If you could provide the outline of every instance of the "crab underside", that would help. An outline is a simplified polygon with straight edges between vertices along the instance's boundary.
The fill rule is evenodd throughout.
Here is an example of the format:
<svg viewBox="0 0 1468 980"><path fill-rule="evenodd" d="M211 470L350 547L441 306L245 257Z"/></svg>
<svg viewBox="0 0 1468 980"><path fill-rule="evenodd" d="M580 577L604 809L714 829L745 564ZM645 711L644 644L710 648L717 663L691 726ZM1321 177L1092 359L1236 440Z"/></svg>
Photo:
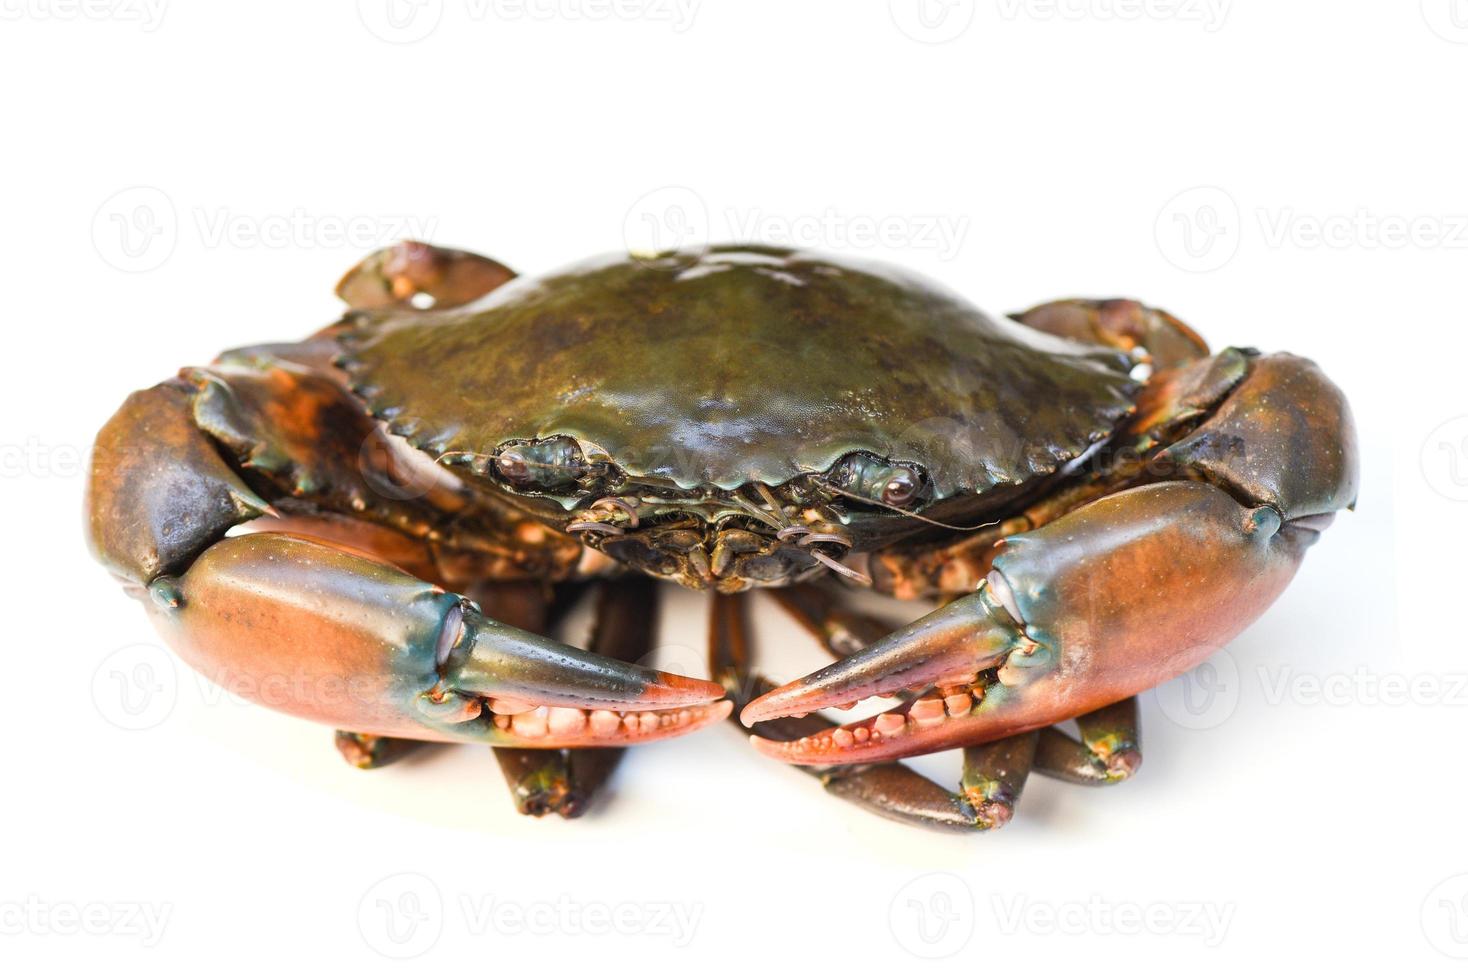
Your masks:
<svg viewBox="0 0 1468 980"><path fill-rule="evenodd" d="M337 746L352 764L372 769L429 742L482 742L493 748L522 812L579 815L628 745L692 732L734 714L761 753L805 768L833 793L894 819L949 829L986 830L1007 823L1030 771L1094 786L1126 780L1141 762L1135 695L1203 661L1273 603L1335 511L1355 503L1357 460L1349 407L1316 365L1298 357L1231 348L1215 355L1177 319L1130 301L1061 301L998 319L907 273L779 249L731 245L702 253L599 260L533 280L471 253L406 243L368 257L338 285L349 314L306 341L241 349L130 398L97 437L87 501L93 551L149 609L164 637L196 668L231 691L337 729ZM830 666L781 686L760 676L747 640L743 592L762 586L833 655ZM711 592L710 682L639 663L654 646L658 579ZM934 610L902 627L849 609L842 593L855 587L928 603ZM903 757L962 748L962 783L953 793L901 764ZM595 582L596 624L586 650L550 638L570 607ZM896 696L897 707L839 725L818 712ZM1074 718L1079 739L1055 726Z"/></svg>

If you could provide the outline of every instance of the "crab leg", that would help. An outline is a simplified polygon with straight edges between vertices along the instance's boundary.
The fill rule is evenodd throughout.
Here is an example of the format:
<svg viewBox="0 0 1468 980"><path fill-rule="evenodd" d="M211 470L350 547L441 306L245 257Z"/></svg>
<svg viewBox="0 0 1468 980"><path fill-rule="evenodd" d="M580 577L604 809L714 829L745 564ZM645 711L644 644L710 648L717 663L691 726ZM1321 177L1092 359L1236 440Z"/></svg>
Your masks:
<svg viewBox="0 0 1468 980"><path fill-rule="evenodd" d="M418 740L402 738L338 729L334 734L334 745L347 763L356 768L366 770L380 768L398 761L420 749L425 743Z"/></svg>
<svg viewBox="0 0 1468 980"><path fill-rule="evenodd" d="M656 581L644 576L604 582L599 590L595 625L590 647L599 654L630 663L640 660L651 648L658 619L659 587ZM560 812L568 819L582 814L595 794L609 779L620 763L623 753L621 749L582 749L566 751L571 777L571 790L567 804ZM723 718L732 712L732 703L720 702L730 706L724 711Z"/></svg>
<svg viewBox="0 0 1468 980"><path fill-rule="evenodd" d="M594 748L562 750L495 748L494 752L521 813L538 816L553 812L570 819L581 815L620 762L623 750ZM639 577L602 582L598 590L595 625L590 647L596 653L630 663L647 654L657 617L657 589L653 580Z"/></svg>
<svg viewBox="0 0 1468 980"><path fill-rule="evenodd" d="M1036 329L1073 340L1110 346L1125 350L1141 347L1146 349L1151 366L1159 370L1173 368L1208 355L1208 345L1188 326L1166 312L1150 308L1130 299L1093 300L1070 299L1046 303L1011 317Z"/></svg>
<svg viewBox="0 0 1468 980"><path fill-rule="evenodd" d="M753 739L759 749L783 761L816 766L878 761L979 743L1046 726L1123 700L1199 663L1261 614L1286 586L1333 511L1355 501L1354 431L1342 396L1309 361L1280 355L1260 359L1212 419L1158 455L1158 463L1182 479L1150 484L1107 495L1037 529L1007 539L979 589L839 663L764 695L742 710L746 725L923 684L936 690L892 712L789 742Z"/></svg>
<svg viewBox="0 0 1468 980"><path fill-rule="evenodd" d="M952 792L896 761L854 766L841 765L808 769L828 792L883 817L934 829L964 832L996 829L1009 820L1028 771L1028 758L1034 754L1034 736L1028 734L965 751L960 793ZM712 669L739 704L772 688L768 681L752 671L742 594L723 594L714 596L709 632ZM815 586L802 585L776 591L782 605L819 637L827 637L832 653L847 639L872 639L882 631L877 621L843 610L829 593ZM754 734L771 739L797 739L815 734L833 723L818 714L778 718L753 725ZM833 623L845 624L842 629L830 629Z"/></svg>
<svg viewBox="0 0 1468 980"><path fill-rule="evenodd" d="M500 747L492 747L494 758L510 790L516 809L522 814L540 816L556 810L567 799L570 776L565 750ZM502 622L537 633L546 633L560 612L565 612L564 603L557 602L554 612L542 586L532 582L522 583L487 583L471 593L488 615Z"/></svg>
<svg viewBox="0 0 1468 980"><path fill-rule="evenodd" d="M1069 782L1086 785L1109 785L1128 779L1140 768L1141 759L1138 706L1135 696L1076 718L1081 737L1080 742L1056 728L1047 728L1040 732L1034 767L1036 771Z"/></svg>
<svg viewBox="0 0 1468 980"><path fill-rule="evenodd" d="M499 263L471 252L442 248L415 241L403 241L368 255L344 276L336 288L337 295L353 309L412 308L415 300L427 296L436 310L465 304L484 295L513 278L515 273Z"/></svg>
<svg viewBox="0 0 1468 980"><path fill-rule="evenodd" d="M1106 785L1129 778L1141 764L1136 699L1132 698L1076 719L1084 742L1079 742L1055 726L964 749L958 795L897 762L814 770L829 792L886 817L948 830L998 829L1011 819L1031 769L1054 778L1091 785ZM772 596L837 657L849 656L890 631L878 621L843 608L832 591L813 583L773 591ZM816 714L803 720L783 719L800 727L786 739L814 735L831 725ZM772 720L756 726L765 737L780 738L762 730L780 723ZM774 687L762 678L756 678L760 694Z"/></svg>
<svg viewBox="0 0 1468 980"><path fill-rule="evenodd" d="M1029 732L964 749L959 793L953 793L899 762L840 767L819 773L825 787L830 793L884 817L935 829L964 832L998 830L1010 821L1031 768L1039 733Z"/></svg>
<svg viewBox="0 0 1468 980"><path fill-rule="evenodd" d="M890 627L872 618L852 611L842 606L831 591L814 584L798 584L782 589L772 590L771 594L794 619L821 642L833 656L842 657L855 653L890 631Z"/></svg>

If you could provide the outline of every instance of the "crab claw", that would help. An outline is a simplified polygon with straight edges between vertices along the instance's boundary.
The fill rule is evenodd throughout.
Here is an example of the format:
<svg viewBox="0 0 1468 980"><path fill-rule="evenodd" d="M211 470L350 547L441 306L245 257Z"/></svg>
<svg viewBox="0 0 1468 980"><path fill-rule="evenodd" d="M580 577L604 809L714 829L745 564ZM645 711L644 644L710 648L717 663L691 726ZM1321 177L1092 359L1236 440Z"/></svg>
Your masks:
<svg viewBox="0 0 1468 980"><path fill-rule="evenodd" d="M469 603L451 609L440 640L441 684L425 695L421 710L430 717L442 716L453 725L459 713L470 716L458 724L477 725L493 744L529 747L602 747L626 745L683 734L727 718L732 708L720 685L602 656L488 619Z"/></svg>
<svg viewBox="0 0 1468 980"><path fill-rule="evenodd" d="M933 690L873 718L827 729L789 743L752 737L758 750L787 763L821 766L876 762L988 742L1073 718L1127 698L1191 668L1217 651L1273 602L1289 581L1319 530L1314 517L1285 521L1273 507L1243 504L1219 487L1196 482L1166 482L1122 491L1102 498L1032 532L1009 537L981 588L849 658L751 702L740 716L746 724L849 702L872 693L931 684Z"/></svg>
<svg viewBox="0 0 1468 980"><path fill-rule="evenodd" d="M688 733L727 717L731 709L719 684L654 670L598 655L489 619L471 602L392 567L311 539L266 532L223 539L208 549L181 576L157 578L149 588L154 616L165 638L190 664L224 688L269 707L344 730L404 738L541 748L616 747Z"/></svg>
<svg viewBox="0 0 1468 980"><path fill-rule="evenodd" d="M953 724L974 712L1010 660L1034 656L1037 647L996 596L994 585L987 583L976 592L955 601L845 659L770 692L750 703L739 716L746 726L784 716L803 715L829 707L848 706L870 696L890 697L897 690L928 691L894 709L858 722L838 726L795 741L779 742L752 735L752 741L761 751L783 761L809 765L832 765L903 757L947 748L967 736L966 726Z"/></svg>
<svg viewBox="0 0 1468 980"><path fill-rule="evenodd" d="M970 688L978 681L978 674L998 665L1009 652L1034 648L1013 619L995 602L990 589L985 588L951 603L859 651L816 672L768 692L745 707L739 719L747 726L781 717L804 714L856 702L869 697L890 697L902 690L922 691L931 687Z"/></svg>

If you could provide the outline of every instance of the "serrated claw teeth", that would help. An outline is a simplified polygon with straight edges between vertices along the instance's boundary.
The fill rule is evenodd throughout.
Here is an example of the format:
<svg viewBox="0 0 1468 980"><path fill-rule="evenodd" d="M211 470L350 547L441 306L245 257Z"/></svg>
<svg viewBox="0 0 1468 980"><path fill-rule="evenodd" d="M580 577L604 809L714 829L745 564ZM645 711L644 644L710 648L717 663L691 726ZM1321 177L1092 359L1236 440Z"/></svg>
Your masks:
<svg viewBox="0 0 1468 980"><path fill-rule="evenodd" d="M441 726L480 725L483 738L496 744L556 748L615 746L685 734L726 717L732 709L721 684L664 672L582 650L485 618L476 607L464 604L444 630L438 663L441 679L436 688L418 701L421 714ZM449 708L462 709L450 718Z"/></svg>
<svg viewBox="0 0 1468 980"><path fill-rule="evenodd" d="M625 745L689 733L725 718L732 712L732 702L722 700L709 704L661 710L620 712L607 709L585 709L562 706L533 706L510 715L492 713L490 721L494 728L506 737L498 741L530 747L565 748ZM493 712L493 700L486 705Z"/></svg>
<svg viewBox="0 0 1468 980"><path fill-rule="evenodd" d="M984 699L985 687L978 685L966 691L950 693L943 697L927 696L862 721L834 727L791 742L781 742L752 736L752 741L761 752L788 763L825 766L872 761L938 750L947 747L954 734L968 729L973 711Z"/></svg>
<svg viewBox="0 0 1468 980"><path fill-rule="evenodd" d="M531 703L507 698L499 698L489 700L489 707L496 715L515 715L533 710L535 706Z"/></svg>
<svg viewBox="0 0 1468 980"><path fill-rule="evenodd" d="M920 700L915 706L915 720L932 723L941 721L945 708L940 696L963 692L978 683L982 673L1002 664L1015 650L1027 655L1034 645L1000 605L983 589L953 602L860 651L806 677L784 685L753 700L741 713L741 721L747 726L781 717L802 717L811 712L833 707L849 709L870 696L889 697L902 690L921 692L936 687L941 693L938 698Z"/></svg>

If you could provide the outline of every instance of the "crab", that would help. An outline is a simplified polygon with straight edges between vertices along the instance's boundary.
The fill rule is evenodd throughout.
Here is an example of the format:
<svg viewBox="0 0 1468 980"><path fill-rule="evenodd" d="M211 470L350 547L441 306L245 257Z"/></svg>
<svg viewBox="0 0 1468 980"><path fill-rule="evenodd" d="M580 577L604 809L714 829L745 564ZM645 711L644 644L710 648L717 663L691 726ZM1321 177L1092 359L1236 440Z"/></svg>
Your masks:
<svg viewBox="0 0 1468 980"><path fill-rule="evenodd" d="M95 555L144 604L165 640L213 682L273 708L332 726L348 761L370 769L431 741L492 745L522 812L581 814L626 746L690 733L732 715L762 754L812 773L833 794L890 818L951 830L990 830L1008 822L1031 771L1086 785L1117 784L1137 771L1141 758L1136 695L1202 662L1276 600L1337 510L1354 506L1358 477L1353 419L1343 395L1310 360L1231 347L1216 354L1179 319L1131 300L1061 300L1009 317L989 316L945 288L889 266L751 244L593 260L534 279L473 253L408 242L371 254L339 283L344 317L303 341L242 348L130 397L97 437L89 479L89 537ZM658 579L711 594L709 676L707 681L637 662L652 648ZM835 658L827 667L779 686L759 673L746 633L750 588L765 587ZM586 650L552 639L559 618L588 584L597 587L597 622ZM866 588L931 608L900 629L854 607L851 593ZM899 760L960 748L961 785L950 791ZM876 697L901 699L863 720L838 723L819 714Z"/></svg>

